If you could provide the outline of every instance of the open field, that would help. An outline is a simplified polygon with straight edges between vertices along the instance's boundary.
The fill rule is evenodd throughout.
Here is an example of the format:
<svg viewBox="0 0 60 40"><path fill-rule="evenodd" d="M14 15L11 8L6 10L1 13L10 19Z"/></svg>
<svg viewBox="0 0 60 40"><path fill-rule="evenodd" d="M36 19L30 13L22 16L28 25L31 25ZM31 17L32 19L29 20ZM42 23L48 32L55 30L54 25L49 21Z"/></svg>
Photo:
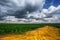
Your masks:
<svg viewBox="0 0 60 40"><path fill-rule="evenodd" d="M34 30L26 32L22 34L17 35L15 34L10 34L4 35L0 37L0 40L60 40L60 28L58 28L50 26L43 26L45 27L38 28Z"/></svg>
<svg viewBox="0 0 60 40"><path fill-rule="evenodd" d="M9 24L5 23L7 24L4 23L2 24L0 24L0 35L7 34L12 34L12 33L16 34L20 34L21 33L22 34L24 32L33 30L39 28L49 25L47 26L53 26L59 28L60 28L60 24Z"/></svg>

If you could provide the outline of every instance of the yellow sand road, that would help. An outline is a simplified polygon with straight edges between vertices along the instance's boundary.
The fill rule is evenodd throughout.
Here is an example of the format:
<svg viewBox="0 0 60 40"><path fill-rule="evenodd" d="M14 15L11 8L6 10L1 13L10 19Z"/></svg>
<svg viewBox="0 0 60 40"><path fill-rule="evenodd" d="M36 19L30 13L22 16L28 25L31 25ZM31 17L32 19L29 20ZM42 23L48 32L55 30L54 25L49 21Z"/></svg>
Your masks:
<svg viewBox="0 0 60 40"><path fill-rule="evenodd" d="M60 29L48 26L44 26L46 27L39 28L35 30L27 32L21 35L7 35L0 38L0 40L60 40Z"/></svg>

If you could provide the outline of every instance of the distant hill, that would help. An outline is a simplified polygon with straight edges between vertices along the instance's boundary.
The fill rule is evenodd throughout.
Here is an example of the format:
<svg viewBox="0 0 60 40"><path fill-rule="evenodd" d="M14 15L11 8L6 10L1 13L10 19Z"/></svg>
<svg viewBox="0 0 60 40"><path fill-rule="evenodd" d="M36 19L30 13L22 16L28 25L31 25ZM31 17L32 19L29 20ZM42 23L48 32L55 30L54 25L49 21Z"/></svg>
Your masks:
<svg viewBox="0 0 60 40"><path fill-rule="evenodd" d="M23 33L22 35L8 35L1 38L1 40L60 40L60 28L57 28L49 26L44 26L46 27L39 28L35 30L26 32L27 33Z"/></svg>

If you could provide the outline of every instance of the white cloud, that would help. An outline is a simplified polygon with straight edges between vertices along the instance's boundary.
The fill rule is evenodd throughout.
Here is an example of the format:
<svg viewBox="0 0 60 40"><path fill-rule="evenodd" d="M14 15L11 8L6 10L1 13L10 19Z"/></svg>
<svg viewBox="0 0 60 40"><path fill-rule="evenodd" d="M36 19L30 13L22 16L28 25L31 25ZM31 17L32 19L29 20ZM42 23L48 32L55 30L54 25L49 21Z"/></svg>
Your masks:
<svg viewBox="0 0 60 40"><path fill-rule="evenodd" d="M37 12L33 12L27 15L29 16L26 17L30 18L28 17L38 18L42 18L47 16L43 13Z"/></svg>
<svg viewBox="0 0 60 40"><path fill-rule="evenodd" d="M56 7L52 6L51 5L48 9L48 13L52 13L52 12L56 11Z"/></svg>
<svg viewBox="0 0 60 40"><path fill-rule="evenodd" d="M42 18L43 17L49 16L45 14L57 14L57 12L60 12L60 5L58 7L50 6L48 9L42 9L42 11L40 13L39 10L32 13L28 14L28 17L33 16L34 17ZM41 16L43 16L41 17ZM56 13L55 12L56 12Z"/></svg>
<svg viewBox="0 0 60 40"><path fill-rule="evenodd" d="M4 21L17 21L19 19L14 17L16 16L5 16L7 17L3 17Z"/></svg>
<svg viewBox="0 0 60 40"><path fill-rule="evenodd" d="M25 6L26 4L26 3L33 6L38 5L40 6L41 5L45 3L42 3L46 1L44 0L39 1L41 0L8 0L14 3L19 6Z"/></svg>
<svg viewBox="0 0 60 40"><path fill-rule="evenodd" d="M45 3L45 0L9 0L14 6L14 3L16 7L17 5L18 9L22 9L20 10L25 9L25 7L29 5L33 7L37 6L37 9L38 7L40 11L41 9Z"/></svg>
<svg viewBox="0 0 60 40"><path fill-rule="evenodd" d="M35 10L35 12L28 14L28 18L30 18L32 16L34 18L41 18L45 20L45 18L47 22L60 22L60 5L56 7L51 5L48 9L42 9L41 13L40 11L39 13L39 9L37 13ZM49 17L50 16L52 17Z"/></svg>
<svg viewBox="0 0 60 40"><path fill-rule="evenodd" d="M15 4L16 6L21 7L25 7L25 0L9 0L10 2Z"/></svg>

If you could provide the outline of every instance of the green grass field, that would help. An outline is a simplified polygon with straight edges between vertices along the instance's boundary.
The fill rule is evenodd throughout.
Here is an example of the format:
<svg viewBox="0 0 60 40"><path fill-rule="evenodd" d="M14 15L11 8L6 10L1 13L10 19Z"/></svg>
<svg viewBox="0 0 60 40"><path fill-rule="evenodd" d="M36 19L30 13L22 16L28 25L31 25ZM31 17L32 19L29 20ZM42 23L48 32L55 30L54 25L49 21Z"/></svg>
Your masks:
<svg viewBox="0 0 60 40"><path fill-rule="evenodd" d="M46 26L51 26L55 27L60 28L60 24L6 24L8 23L4 24L6 23L1 24L0 22L0 35L6 34L10 34L14 33L15 34L19 34L24 32L33 30L39 28Z"/></svg>

